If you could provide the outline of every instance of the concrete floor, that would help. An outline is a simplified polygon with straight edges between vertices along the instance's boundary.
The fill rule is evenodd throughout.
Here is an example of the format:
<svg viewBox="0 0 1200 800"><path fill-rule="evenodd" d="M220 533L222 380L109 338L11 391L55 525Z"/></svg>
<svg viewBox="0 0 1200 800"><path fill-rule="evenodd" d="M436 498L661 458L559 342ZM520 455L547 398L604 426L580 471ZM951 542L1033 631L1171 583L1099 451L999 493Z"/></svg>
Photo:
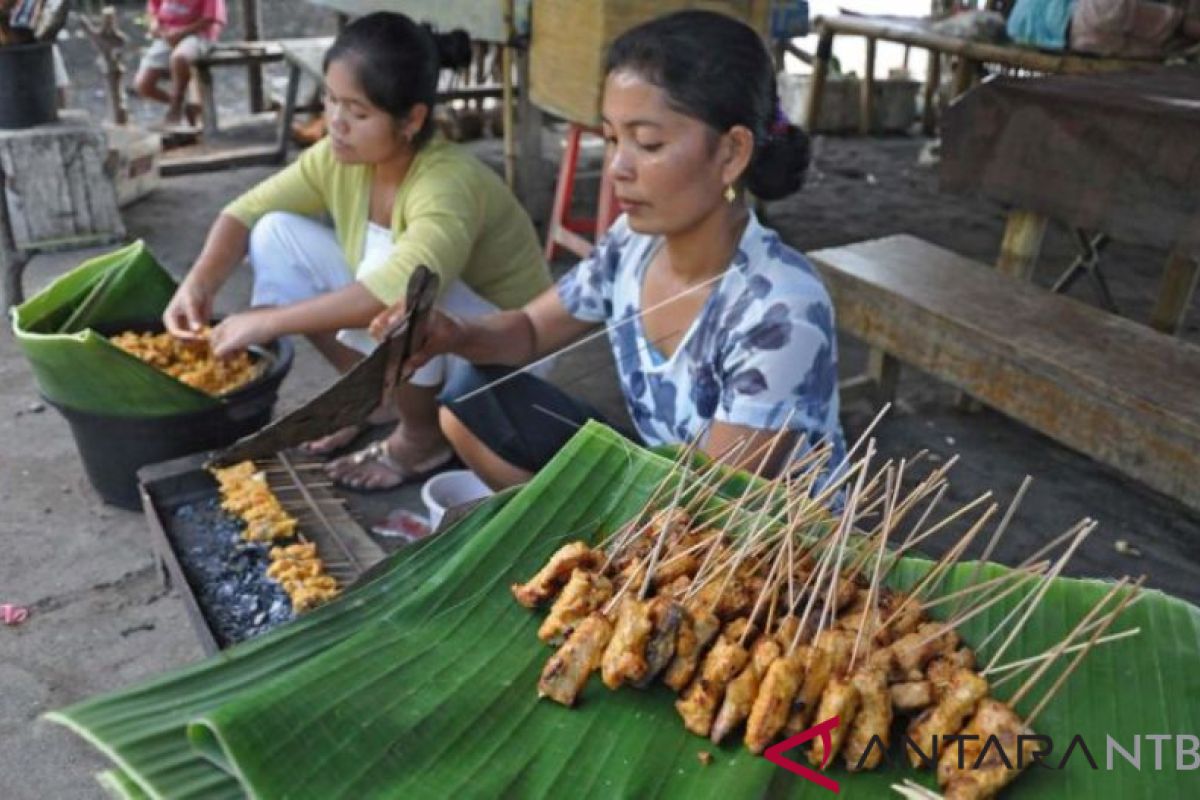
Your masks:
<svg viewBox="0 0 1200 800"><path fill-rule="evenodd" d="M65 730L36 721L41 712L151 676L202 657L178 596L162 591L153 565L144 517L103 506L86 481L65 421L40 403L31 374L9 334L0 334L0 600L28 606L32 614L21 627L0 627L0 796L8 800L99 797L91 775L106 764L96 752ZM1200 515L989 411L967 414L955 408L953 391L912 370L905 370L898 410L878 429L882 449L890 456L928 448L939 458L961 453L951 499L962 501L990 487L1006 501L1026 473L1038 479L997 557L1010 563L1081 516L1094 516L1102 526L1074 560L1070 573L1093 575L1148 572L1150 586L1200 601ZM826 139L819 143L816 168L805 192L769 209L772 222L804 250L907 230L975 258L991 260L1000 238L1001 210L988 204L938 194L935 175L914 165L921 142L909 139L855 140ZM145 238L160 260L179 275L199 250L209 222L225 202L271 172L258 168L166 180L158 192L124 211L130 234ZM1146 318L1164 253L1114 246L1106 258L1119 304L1134 318ZM600 343L563 359L556 377L614 414L622 413L604 344ZM282 391L281 408L290 408L313 395L333 373L301 342L295 366ZM417 508L417 489L354 500L353 507L367 525L396 504ZM88 255L78 252L36 258L26 286L32 291ZM1039 281L1045 284L1070 255L1065 231L1051 231ZM217 311L237 310L249 294L244 270L221 297ZM872 416L867 407L849 407L843 415L849 435L855 435ZM842 342L843 373L862 366L862 348ZM1198 341L1200 316L1194 307L1185 337ZM1125 539L1142 555L1120 555L1113 545Z"/></svg>

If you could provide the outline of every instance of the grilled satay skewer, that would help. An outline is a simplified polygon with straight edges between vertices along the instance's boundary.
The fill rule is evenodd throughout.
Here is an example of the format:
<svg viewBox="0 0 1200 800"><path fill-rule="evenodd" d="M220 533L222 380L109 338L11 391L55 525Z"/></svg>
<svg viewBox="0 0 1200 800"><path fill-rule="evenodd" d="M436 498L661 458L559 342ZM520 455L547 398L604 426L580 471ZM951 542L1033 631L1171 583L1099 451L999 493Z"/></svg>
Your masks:
<svg viewBox="0 0 1200 800"><path fill-rule="evenodd" d="M668 595L660 595L649 601L652 630L645 649L646 670L643 676L633 683L638 688L646 688L673 661L679 630L686 612L681 604Z"/></svg>
<svg viewBox="0 0 1200 800"><path fill-rule="evenodd" d="M737 726L747 719L750 713L762 679L770 665L782 653L778 643L770 633L770 620L764 627L765 633L755 642L750 660L739 674L729 683L720 709L713 723L710 735L711 740L717 744ZM781 541L764 589L757 600L750 616L751 621L757 620L764 602L769 598L773 609L775 603L774 595L779 591L783 559L789 553L787 544L791 535L790 531L786 531ZM739 644L745 647L745 637Z"/></svg>
<svg viewBox="0 0 1200 800"><path fill-rule="evenodd" d="M708 736L718 705L722 699L727 685L745 665L749 658L749 652L739 643L749 621L745 619L739 619L729 624L716 641L705 657L698 677L693 680L682 697L676 701L675 706L688 730L700 736Z"/></svg>
<svg viewBox="0 0 1200 800"><path fill-rule="evenodd" d="M548 697L556 702L568 706L573 705L594 670L599 666L612 632L612 625L601 612L594 612L575 627L565 642L548 661L543 670L538 685L538 697Z"/></svg>
<svg viewBox="0 0 1200 800"><path fill-rule="evenodd" d="M868 612L862 619L851 655L850 667L852 687L859 693L861 706L854 719L846 740L843 753L849 770L872 769L879 764L889 743L893 717L893 709L888 689L887 670L883 664L871 659L871 650L877 639L876 627L879 623L877 608L886 544L895 523L895 510L906 464L902 459L897 472L887 474L887 502L879 535L880 543L867 596L866 608ZM860 645L865 639L866 650L862 665L855 669ZM882 747L871 748L877 740Z"/></svg>
<svg viewBox="0 0 1200 800"><path fill-rule="evenodd" d="M847 501L847 511L842 519L843 529L822 615L822 622L828 619L830 627L817 636L812 649L831 652L831 675L821 694L817 710L817 719L826 719L837 715L842 723L830 732L828 748L823 738L816 740L809 752L809 761L823 769L839 752L857 713L861 699L857 688L847 674L853 646L846 632L833 626L836 611L835 607L840 569L846 544L855 516L855 510L867 468L875 450L872 440L864 457L864 467L859 475L855 491ZM801 707L801 714L809 709ZM806 681L812 672L811 666Z"/></svg>
<svg viewBox="0 0 1200 800"><path fill-rule="evenodd" d="M745 746L753 753L760 753L783 729L793 711L793 705L805 679L807 665L810 659L809 648L800 646L801 639L805 637L807 621L814 607L817 592L809 591L805 609L786 643L783 654L771 663L763 677L746 723ZM801 593L809 589L810 585L819 585L834 558L837 532L833 532L834 541L826 545L816 566L804 583ZM789 597L789 609L795 609L794 591ZM811 550L828 540L823 540L812 546Z"/></svg>
<svg viewBox="0 0 1200 800"><path fill-rule="evenodd" d="M612 584L608 578L585 569L577 568L572 571L571 576L551 607L551 611L538 630L538 637L544 642L556 645L561 644L577 624L601 607L612 596Z"/></svg>
<svg viewBox="0 0 1200 800"><path fill-rule="evenodd" d="M939 784L943 787L946 798L957 800L986 800L993 797L1018 776L1038 748L1030 738L1034 734L1032 723L1109 626L1115 621L1136 596L1144 579L1140 579L1110 613L1096 626L1089 624L1126 584L1128 578L1123 578L1097 602L1055 649L1058 656L1064 653L1072 640L1089 628L1094 628L1086 648L1079 653L1042 699L1023 721L1013 708L1020 702L1050 667L1054 659L1050 659L1036 671L1007 703L988 697L980 698L968 723L962 729L964 745L961 754L955 747L943 752L937 766ZM986 747L990 741L996 741L1000 747Z"/></svg>
<svg viewBox="0 0 1200 800"><path fill-rule="evenodd" d="M512 591L517 601L525 607L532 608L554 597L567 581L576 568L594 569L602 563L603 555L600 551L594 550L583 541L574 541L563 546L553 554L546 564L526 583L512 585Z"/></svg>

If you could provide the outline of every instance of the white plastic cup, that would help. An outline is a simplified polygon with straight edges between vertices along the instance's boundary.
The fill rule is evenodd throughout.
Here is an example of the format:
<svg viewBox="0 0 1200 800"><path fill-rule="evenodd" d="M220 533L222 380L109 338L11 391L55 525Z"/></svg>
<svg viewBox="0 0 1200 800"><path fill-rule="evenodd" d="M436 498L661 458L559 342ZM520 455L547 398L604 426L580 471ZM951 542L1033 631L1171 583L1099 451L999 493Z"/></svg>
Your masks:
<svg viewBox="0 0 1200 800"><path fill-rule="evenodd" d="M431 529L436 530L444 514L448 509L490 496L492 492L472 470L452 470L437 474L425 482L421 491L422 499L428 510Z"/></svg>

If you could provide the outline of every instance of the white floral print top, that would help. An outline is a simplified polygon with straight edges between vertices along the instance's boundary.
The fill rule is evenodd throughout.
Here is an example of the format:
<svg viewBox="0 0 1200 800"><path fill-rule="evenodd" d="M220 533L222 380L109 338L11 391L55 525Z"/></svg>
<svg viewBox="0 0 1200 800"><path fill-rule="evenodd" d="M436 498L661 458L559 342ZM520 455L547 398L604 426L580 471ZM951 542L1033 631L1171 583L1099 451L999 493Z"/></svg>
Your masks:
<svg viewBox="0 0 1200 800"><path fill-rule="evenodd" d="M833 464L845 453L838 415L836 342L832 304L824 285L805 257L783 243L775 232L763 227L752 213L731 263L673 354L667 358L647 339L641 325L641 289L647 268L661 238L633 232L622 215L592 253L558 281L557 291L570 315L584 321L606 323L624 395L638 433L649 446L688 441L710 420L759 429L778 429L794 410L788 427L805 432L809 446L826 439L834 443Z"/></svg>

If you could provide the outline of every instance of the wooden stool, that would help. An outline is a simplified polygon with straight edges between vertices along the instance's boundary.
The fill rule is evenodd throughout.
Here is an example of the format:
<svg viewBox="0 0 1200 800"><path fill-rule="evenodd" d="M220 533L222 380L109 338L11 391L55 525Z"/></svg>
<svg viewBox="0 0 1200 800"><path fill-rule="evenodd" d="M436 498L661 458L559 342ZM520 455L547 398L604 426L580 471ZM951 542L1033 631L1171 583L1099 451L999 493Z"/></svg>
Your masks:
<svg viewBox="0 0 1200 800"><path fill-rule="evenodd" d="M570 122L568 129L566 145L560 167L553 206L548 224L545 251L545 259L550 262L560 246L582 258L589 255L595 244L612 223L617 215L614 190L606 169L602 170L596 216L592 218L572 217L570 213L578 162L581 139L584 134L602 135L599 129ZM585 235L592 237L590 241Z"/></svg>
<svg viewBox="0 0 1200 800"><path fill-rule="evenodd" d="M104 129L84 112L63 111L58 122L25 129L0 131L0 253L0 263L4 264L5 308L23 301L22 272L35 252L83 247L120 241L126 233L118 206L118 196L108 157L109 145Z"/></svg>

